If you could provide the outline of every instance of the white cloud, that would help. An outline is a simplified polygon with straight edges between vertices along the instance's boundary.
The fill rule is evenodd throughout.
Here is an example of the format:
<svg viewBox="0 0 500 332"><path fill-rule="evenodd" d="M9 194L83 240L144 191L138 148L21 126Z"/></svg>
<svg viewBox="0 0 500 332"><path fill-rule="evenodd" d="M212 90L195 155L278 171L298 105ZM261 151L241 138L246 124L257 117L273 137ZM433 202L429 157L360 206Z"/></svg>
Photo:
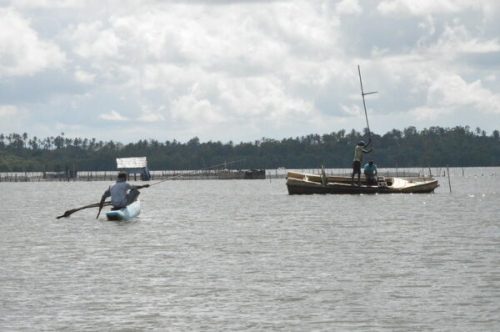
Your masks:
<svg viewBox="0 0 500 332"><path fill-rule="evenodd" d="M128 121L128 118L122 115L118 112L116 110L112 110L112 111L108 113L104 113L99 115L99 118L104 120L116 122Z"/></svg>
<svg viewBox="0 0 500 332"><path fill-rule="evenodd" d="M382 14L387 15L405 14L419 16L425 16L431 14L447 13L447 14L459 12L470 9L478 9L482 8L487 5L492 2L490 1L451 0L441 0L437 1L433 0L421 0L417 1L411 0L384 0L379 3L377 8Z"/></svg>
<svg viewBox="0 0 500 332"><path fill-rule="evenodd" d="M27 130L27 123L29 123L29 114L27 110L17 105L9 104L0 105L0 133L8 134L9 133L22 133L26 132L30 133L31 130Z"/></svg>
<svg viewBox="0 0 500 332"><path fill-rule="evenodd" d="M12 105L0 105L0 116L1 118L5 118L4 120L17 115L18 114L18 110L16 106Z"/></svg>
<svg viewBox="0 0 500 332"><path fill-rule="evenodd" d="M424 122L429 122L436 121L440 119L440 117L449 117L452 110L440 108L431 107L423 106L422 107L418 107L410 111L410 113L414 118L417 123Z"/></svg>
<svg viewBox="0 0 500 332"><path fill-rule="evenodd" d="M500 114L500 96L494 94L483 87L481 81L475 81L471 83L467 83L463 78L457 75L440 75L429 88L428 93L428 102L432 105L437 105L441 107L454 109L455 108L468 107L476 112L493 113Z"/></svg>
<svg viewBox="0 0 500 332"><path fill-rule="evenodd" d="M142 122L149 123L156 123L160 122L165 121L165 117L163 113L164 111L164 107L161 107L155 111L148 109L148 107L144 107L144 108L141 112L141 113L137 118L137 120Z"/></svg>
<svg viewBox="0 0 500 332"><path fill-rule="evenodd" d="M184 5L169 4L168 10L152 10L148 7L144 8L137 8L137 12L111 16L105 20L97 18L93 21L78 24L71 32L66 34L67 41L75 45L74 50L78 55L92 62L94 67L108 72L118 70L132 73L131 67L141 70L142 66L155 67L161 70L167 66L184 70L200 69L209 75L215 72L224 72L230 75L254 75L275 70L283 65L283 60L291 55L301 57L315 57L322 56L326 58L339 51L335 46L336 33L333 27L339 23L334 17L325 17L318 20L316 9L312 6L276 2L262 8L250 5L233 6L229 10L226 6Z"/></svg>
<svg viewBox="0 0 500 332"><path fill-rule="evenodd" d="M336 4L336 12L340 15L357 15L361 13L363 11L361 6L360 5L358 0L342 0L342 1Z"/></svg>
<svg viewBox="0 0 500 332"><path fill-rule="evenodd" d="M495 94L483 87L481 81L467 82L461 77L452 73L436 73L436 77L431 77L427 78L428 84L426 88L426 99L424 104L409 110L409 114L418 122L432 123L432 121L439 122L445 119L454 119L464 112L479 115L481 114L490 115L500 114L500 96Z"/></svg>
<svg viewBox="0 0 500 332"><path fill-rule="evenodd" d="M84 6L84 2L80 0L11 0L12 4L19 8L25 8L29 9L40 8L78 8Z"/></svg>
<svg viewBox="0 0 500 332"><path fill-rule="evenodd" d="M31 75L49 68L59 68L65 63L65 55L55 43L40 39L36 31L32 29L28 20L22 17L20 13L12 9L0 8L0 75L9 76L16 76Z"/></svg>
<svg viewBox="0 0 500 332"><path fill-rule="evenodd" d="M72 41L75 45L75 52L80 56L84 58L94 58L97 60L101 58L111 58L119 56L119 49L121 42L113 30L108 29L103 26L103 22L96 22L79 24L71 35Z"/></svg>
<svg viewBox="0 0 500 332"><path fill-rule="evenodd" d="M204 124L208 125L224 121L224 118L220 112L220 109L209 100L205 98L196 98L196 96L190 95L186 95L180 97L173 102L171 113L174 120L184 121L195 124Z"/></svg>
<svg viewBox="0 0 500 332"><path fill-rule="evenodd" d="M436 43L433 44L424 50L429 53L439 53L448 58L452 56L463 54L500 53L500 44L497 38L493 39L482 39L475 37L473 32L469 30L466 26L460 24L458 25L446 25L442 33Z"/></svg>
<svg viewBox="0 0 500 332"><path fill-rule="evenodd" d="M357 104L352 104L350 105L341 105L341 108L344 114L351 117L358 117L363 114L364 110L362 110L360 106Z"/></svg>
<svg viewBox="0 0 500 332"><path fill-rule="evenodd" d="M74 75L76 80L79 82L86 84L90 84L94 82L95 78L96 75L82 70L77 70Z"/></svg>
<svg viewBox="0 0 500 332"><path fill-rule="evenodd" d="M497 78L495 74L490 74L485 77L485 81L494 82L498 79Z"/></svg>

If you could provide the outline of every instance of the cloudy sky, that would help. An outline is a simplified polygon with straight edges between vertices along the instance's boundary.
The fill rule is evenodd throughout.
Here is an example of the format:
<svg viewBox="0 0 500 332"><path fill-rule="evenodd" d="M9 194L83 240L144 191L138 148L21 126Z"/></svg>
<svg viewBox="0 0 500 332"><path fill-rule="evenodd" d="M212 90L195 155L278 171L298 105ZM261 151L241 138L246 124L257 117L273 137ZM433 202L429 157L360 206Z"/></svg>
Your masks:
<svg viewBox="0 0 500 332"><path fill-rule="evenodd" d="M47 137L64 133L69 137L84 137L125 142L147 139L186 141L196 135L200 140L251 141L264 137L280 139L316 133L321 134L344 129L361 131L366 125L360 92L357 65L361 66L366 91L378 91L375 95L366 96L371 131L382 134L394 128L441 126L445 127L462 126L479 127L489 133L500 127L500 0L346 0L338 1L178 0L0 0L0 134L27 132L30 136Z"/></svg>

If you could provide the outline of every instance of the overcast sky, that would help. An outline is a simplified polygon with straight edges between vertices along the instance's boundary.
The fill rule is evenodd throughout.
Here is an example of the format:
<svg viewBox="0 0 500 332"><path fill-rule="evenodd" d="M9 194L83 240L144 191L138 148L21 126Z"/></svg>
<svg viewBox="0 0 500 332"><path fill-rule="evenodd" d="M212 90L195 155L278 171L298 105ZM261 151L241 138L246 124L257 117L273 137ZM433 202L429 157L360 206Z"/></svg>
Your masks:
<svg viewBox="0 0 500 332"><path fill-rule="evenodd" d="M67 137L83 137L126 142L147 139L186 141L197 135L201 141L216 140L227 142L254 141L263 137L280 139L316 133L323 134L342 129L362 131L366 124L360 92L357 65L361 66L365 90L379 92L366 98L371 131L381 134L391 130L414 126L419 130L432 126L453 127L458 125L484 129L489 134L500 127L500 0L384 0L303 1L201 0L182 1L126 0L0 0L0 133L24 133L40 137L54 136L64 132Z"/></svg>

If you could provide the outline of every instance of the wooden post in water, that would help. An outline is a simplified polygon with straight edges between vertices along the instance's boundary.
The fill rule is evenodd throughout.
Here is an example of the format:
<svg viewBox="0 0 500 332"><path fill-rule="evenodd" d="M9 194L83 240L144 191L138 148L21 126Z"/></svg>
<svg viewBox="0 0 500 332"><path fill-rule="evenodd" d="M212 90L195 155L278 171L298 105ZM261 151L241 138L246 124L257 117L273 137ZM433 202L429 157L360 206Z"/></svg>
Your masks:
<svg viewBox="0 0 500 332"><path fill-rule="evenodd" d="M451 184L450 173L448 165L447 166L447 171L448 179L450 194L452 191Z"/></svg>

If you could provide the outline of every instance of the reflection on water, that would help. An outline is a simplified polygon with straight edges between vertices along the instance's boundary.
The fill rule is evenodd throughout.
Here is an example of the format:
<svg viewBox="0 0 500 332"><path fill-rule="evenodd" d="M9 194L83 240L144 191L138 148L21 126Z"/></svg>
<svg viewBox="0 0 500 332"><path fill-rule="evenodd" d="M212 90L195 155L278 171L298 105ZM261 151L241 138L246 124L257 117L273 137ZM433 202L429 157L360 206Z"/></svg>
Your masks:
<svg viewBox="0 0 500 332"><path fill-rule="evenodd" d="M170 181L142 190L143 212L134 222L109 222L95 219L96 210L83 210L66 219L54 219L66 210L98 201L108 183L1 183L0 236L0 330L67 330L82 331L115 330L207 330L366 331L383 330L492 331L500 329L500 172L497 168L489 173L453 177L451 195L446 178L440 178L441 187L431 195L288 196L284 180L224 181Z"/></svg>

